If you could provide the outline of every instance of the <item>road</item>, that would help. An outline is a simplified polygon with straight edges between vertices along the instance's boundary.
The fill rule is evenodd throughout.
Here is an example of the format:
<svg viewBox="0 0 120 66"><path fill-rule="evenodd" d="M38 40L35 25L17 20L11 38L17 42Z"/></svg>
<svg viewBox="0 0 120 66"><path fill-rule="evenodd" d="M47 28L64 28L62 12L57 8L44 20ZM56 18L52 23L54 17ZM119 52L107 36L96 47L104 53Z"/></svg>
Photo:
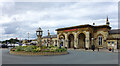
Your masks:
<svg viewBox="0 0 120 66"><path fill-rule="evenodd" d="M2 64L118 64L118 53L115 53L101 52L85 51L75 50L68 50L69 54L65 55L53 56L23 56L15 55L11 55L8 53L8 49L3 49L2 52Z"/></svg>

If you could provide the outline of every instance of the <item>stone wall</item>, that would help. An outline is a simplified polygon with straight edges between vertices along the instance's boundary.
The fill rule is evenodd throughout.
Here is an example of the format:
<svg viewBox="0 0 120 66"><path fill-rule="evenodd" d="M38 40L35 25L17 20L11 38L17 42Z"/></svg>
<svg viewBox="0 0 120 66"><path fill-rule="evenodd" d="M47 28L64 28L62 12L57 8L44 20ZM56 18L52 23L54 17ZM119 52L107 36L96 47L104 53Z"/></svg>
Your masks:
<svg viewBox="0 0 120 66"><path fill-rule="evenodd" d="M94 33L94 36L95 40L94 41L96 48L101 47L107 47L106 40L108 36L108 32L106 31L107 32L103 31L96 31L98 32ZM98 42L98 36L102 36L102 45L99 45Z"/></svg>

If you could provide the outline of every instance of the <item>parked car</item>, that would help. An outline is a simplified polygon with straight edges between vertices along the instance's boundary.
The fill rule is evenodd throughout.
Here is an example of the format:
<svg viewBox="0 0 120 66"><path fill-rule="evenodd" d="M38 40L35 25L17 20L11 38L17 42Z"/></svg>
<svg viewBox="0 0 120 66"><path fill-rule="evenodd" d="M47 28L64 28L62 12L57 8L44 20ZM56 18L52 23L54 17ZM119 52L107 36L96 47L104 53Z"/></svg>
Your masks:
<svg viewBox="0 0 120 66"><path fill-rule="evenodd" d="M2 48L8 48L7 44L2 44Z"/></svg>
<svg viewBox="0 0 120 66"><path fill-rule="evenodd" d="M24 46L28 46L25 44L21 45Z"/></svg>
<svg viewBox="0 0 120 66"><path fill-rule="evenodd" d="M17 46L19 46L19 44L15 44L15 48Z"/></svg>
<svg viewBox="0 0 120 66"><path fill-rule="evenodd" d="M9 44L6 46L11 47L12 47L12 44Z"/></svg>

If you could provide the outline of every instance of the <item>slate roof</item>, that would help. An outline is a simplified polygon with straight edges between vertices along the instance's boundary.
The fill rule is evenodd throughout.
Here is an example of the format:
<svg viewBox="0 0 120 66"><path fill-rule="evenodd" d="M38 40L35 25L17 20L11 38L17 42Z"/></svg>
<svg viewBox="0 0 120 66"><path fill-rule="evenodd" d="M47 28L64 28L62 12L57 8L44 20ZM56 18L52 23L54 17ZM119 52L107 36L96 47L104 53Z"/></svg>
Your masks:
<svg viewBox="0 0 120 66"><path fill-rule="evenodd" d="M60 28L56 29L56 31L66 30L68 29L81 28L86 27L99 28L107 28L111 29L111 27L106 25L101 25L97 26L86 24L85 25L81 25L68 27Z"/></svg>
<svg viewBox="0 0 120 66"><path fill-rule="evenodd" d="M114 30L110 30L109 33L110 34L120 34L120 29L112 29Z"/></svg>
<svg viewBox="0 0 120 66"><path fill-rule="evenodd" d="M41 38L57 38L57 35L51 35L49 36L44 36Z"/></svg>

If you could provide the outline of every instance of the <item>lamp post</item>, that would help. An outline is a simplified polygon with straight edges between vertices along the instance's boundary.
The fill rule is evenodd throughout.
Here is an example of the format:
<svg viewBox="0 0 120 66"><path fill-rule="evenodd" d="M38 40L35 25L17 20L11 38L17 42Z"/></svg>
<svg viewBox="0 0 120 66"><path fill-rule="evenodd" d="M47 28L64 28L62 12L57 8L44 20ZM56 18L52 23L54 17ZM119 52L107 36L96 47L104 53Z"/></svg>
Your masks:
<svg viewBox="0 0 120 66"><path fill-rule="evenodd" d="M42 40L41 42L42 36L42 32L43 32L41 28L39 27L36 31L37 38L38 46L40 46L42 49Z"/></svg>
<svg viewBox="0 0 120 66"><path fill-rule="evenodd" d="M29 43L29 35L30 33L28 31L28 45Z"/></svg>

